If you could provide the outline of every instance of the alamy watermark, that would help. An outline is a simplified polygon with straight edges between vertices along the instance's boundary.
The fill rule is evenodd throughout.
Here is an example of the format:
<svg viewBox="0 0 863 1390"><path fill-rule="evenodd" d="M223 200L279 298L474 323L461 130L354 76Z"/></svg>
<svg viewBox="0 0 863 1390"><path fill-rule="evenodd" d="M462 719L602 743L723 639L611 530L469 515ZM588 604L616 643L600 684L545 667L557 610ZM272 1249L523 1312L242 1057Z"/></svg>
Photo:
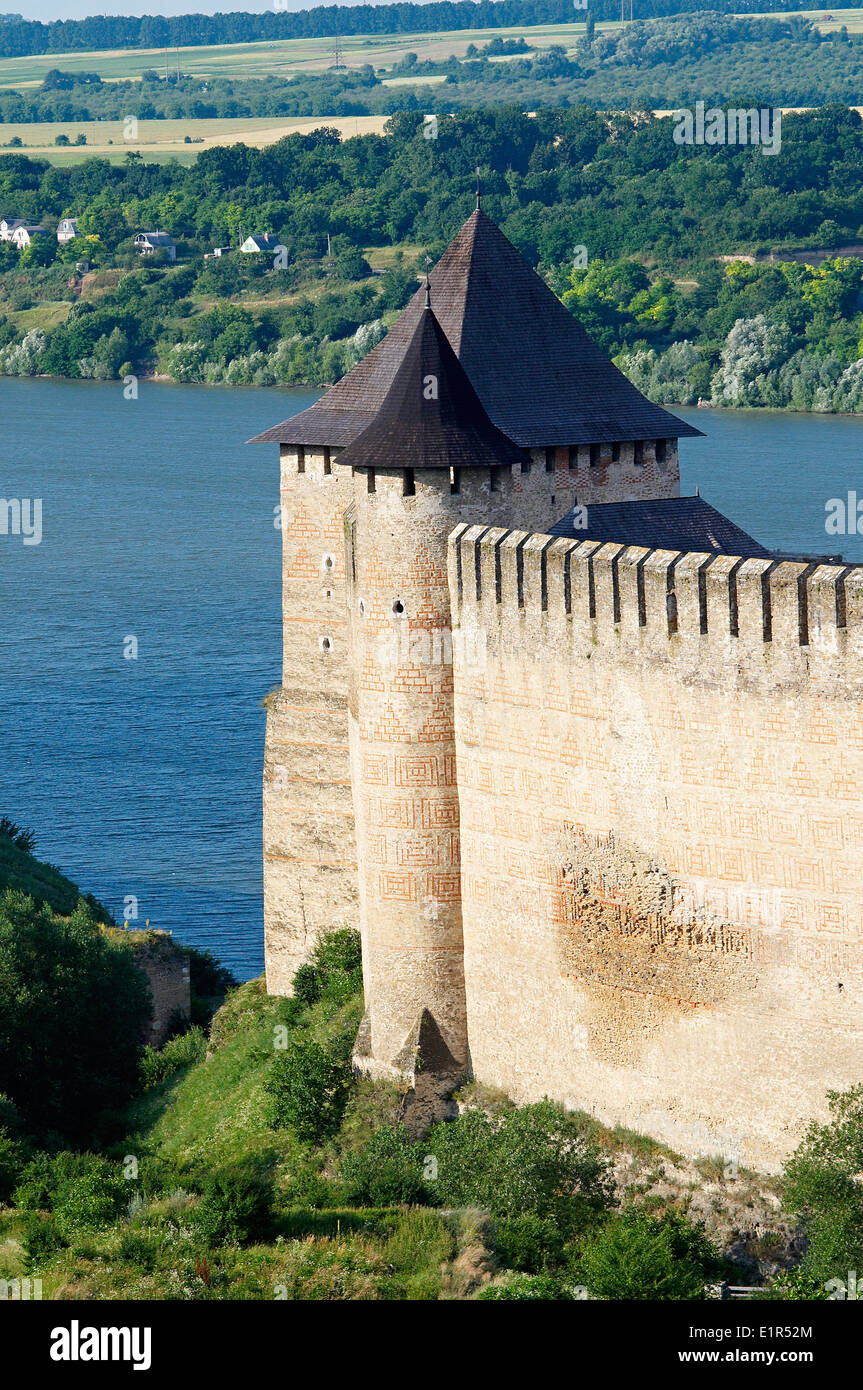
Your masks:
<svg viewBox="0 0 863 1390"><path fill-rule="evenodd" d="M14 498L0 498L0 536L21 536L24 545L40 545L42 538L42 498Z"/></svg>
<svg viewBox="0 0 863 1390"><path fill-rule="evenodd" d="M717 146L730 145L759 145L764 155L777 155L781 147L781 108L744 109L730 108L726 111L717 107L705 108L705 101L696 101L694 109L678 109L672 113L675 124L673 138L676 144Z"/></svg>
<svg viewBox="0 0 863 1390"><path fill-rule="evenodd" d="M831 498L825 504L825 532L830 535L863 535L863 496L859 499L856 491L850 489L845 498Z"/></svg>

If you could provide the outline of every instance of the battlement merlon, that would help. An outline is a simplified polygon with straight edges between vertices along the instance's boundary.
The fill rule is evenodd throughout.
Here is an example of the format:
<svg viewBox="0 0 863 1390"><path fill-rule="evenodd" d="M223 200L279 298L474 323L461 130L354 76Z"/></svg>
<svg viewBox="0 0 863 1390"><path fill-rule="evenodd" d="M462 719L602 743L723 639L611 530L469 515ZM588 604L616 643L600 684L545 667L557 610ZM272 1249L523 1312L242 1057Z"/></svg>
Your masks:
<svg viewBox="0 0 863 1390"><path fill-rule="evenodd" d="M489 648L514 643L546 652L562 641L582 648L586 659L596 651L678 664L686 679L714 684L719 680L781 688L815 680L832 690L858 696L863 688L863 566L757 559L699 552L682 552L553 537L542 533L460 525L449 535L449 564L453 629L462 628L475 653L480 628Z"/></svg>

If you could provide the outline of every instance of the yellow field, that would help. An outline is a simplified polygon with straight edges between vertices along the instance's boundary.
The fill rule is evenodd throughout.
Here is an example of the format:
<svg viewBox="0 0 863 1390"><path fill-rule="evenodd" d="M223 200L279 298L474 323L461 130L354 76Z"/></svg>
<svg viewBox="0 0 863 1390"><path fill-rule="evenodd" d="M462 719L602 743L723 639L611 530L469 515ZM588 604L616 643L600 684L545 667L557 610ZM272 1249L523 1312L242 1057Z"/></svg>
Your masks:
<svg viewBox="0 0 863 1390"><path fill-rule="evenodd" d="M10 152L34 155L64 164L96 156L122 161L129 150L140 152L148 160L176 157L192 160L203 148L242 142L262 149L294 131L308 131L325 126L339 129L344 138L359 134L381 133L388 118L382 115L356 117L248 118L212 120L142 120L137 123L137 139L124 139L124 123L120 121L16 124L0 124L0 153L9 152L9 140L19 137L23 144ZM63 133L73 142L80 132L87 136L87 146L57 147L55 137ZM184 142L188 134L194 143Z"/></svg>

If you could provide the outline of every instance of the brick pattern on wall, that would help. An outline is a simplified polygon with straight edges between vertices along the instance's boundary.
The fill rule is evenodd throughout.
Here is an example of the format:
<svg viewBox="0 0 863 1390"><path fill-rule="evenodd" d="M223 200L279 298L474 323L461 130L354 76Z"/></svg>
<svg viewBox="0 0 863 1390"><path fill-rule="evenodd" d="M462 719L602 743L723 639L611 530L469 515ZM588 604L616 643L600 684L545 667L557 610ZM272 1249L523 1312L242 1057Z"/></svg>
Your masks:
<svg viewBox="0 0 863 1390"><path fill-rule="evenodd" d="M858 887L863 805L863 570L653 552L477 528L456 532L450 542L450 581L455 623L485 655L481 669L456 665L455 715L461 821L463 921L470 1046L476 1075L526 1100L550 1094L612 1122L641 1127L687 1152L734 1152L741 1160L774 1168L798 1140L810 1116L824 1116L826 1091L856 1082L863 1035L863 898ZM661 906L642 904L662 881Z"/></svg>

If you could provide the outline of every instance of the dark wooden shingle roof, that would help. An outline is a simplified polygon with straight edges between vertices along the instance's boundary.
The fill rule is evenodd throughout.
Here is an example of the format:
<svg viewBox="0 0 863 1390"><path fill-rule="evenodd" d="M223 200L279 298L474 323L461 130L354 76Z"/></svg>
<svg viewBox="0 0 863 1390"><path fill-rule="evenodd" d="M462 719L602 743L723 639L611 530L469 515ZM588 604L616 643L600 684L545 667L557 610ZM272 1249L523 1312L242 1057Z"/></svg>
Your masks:
<svg viewBox="0 0 863 1390"><path fill-rule="evenodd" d="M551 534L579 540L591 540L685 552L707 552L752 558L772 558L771 552L699 496L585 505L587 527L575 527L573 514L569 513L551 528Z"/></svg>
<svg viewBox="0 0 863 1390"><path fill-rule="evenodd" d="M527 456L492 424L431 307L425 304L393 380L376 415L360 435L338 455L339 465L360 468L385 468L441 469L510 466L526 461Z"/></svg>
<svg viewBox="0 0 863 1390"><path fill-rule="evenodd" d="M489 218L478 208L468 219L430 275L432 304L442 327L492 422L516 444L524 447L624 441L697 435L702 433L646 399L613 364ZM323 447L345 445L355 438L382 404L422 312L426 292L420 288L383 341L310 408L251 440Z"/></svg>

